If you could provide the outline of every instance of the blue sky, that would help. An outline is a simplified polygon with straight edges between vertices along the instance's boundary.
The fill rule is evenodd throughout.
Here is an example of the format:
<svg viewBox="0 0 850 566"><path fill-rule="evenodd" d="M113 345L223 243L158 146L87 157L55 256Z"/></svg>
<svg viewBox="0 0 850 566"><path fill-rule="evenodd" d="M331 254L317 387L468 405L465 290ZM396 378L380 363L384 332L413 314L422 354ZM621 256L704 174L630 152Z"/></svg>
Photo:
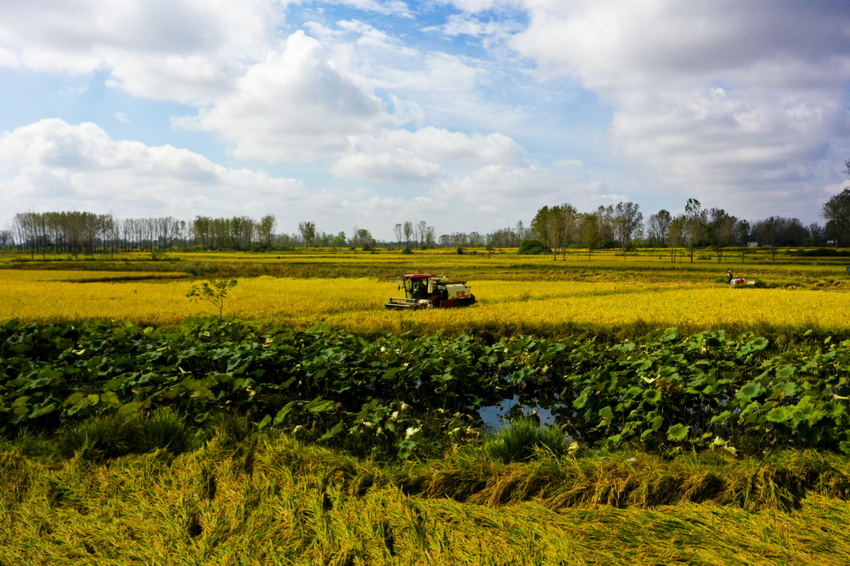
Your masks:
<svg viewBox="0 0 850 566"><path fill-rule="evenodd" d="M424 220L439 233L488 231L529 221L539 207L569 202L584 211L626 200L639 203L646 217L662 208L679 213L690 196L751 221L776 214L816 222L823 202L849 184L842 170L850 154L850 4L844 1L721 0L709 3L665 0L436 0L420 2L356 0L330 2L251 0L235 3L224 0L6 0L0 8L0 229L18 212L53 210L111 211L118 217L276 215L281 232L295 232L298 222L312 219L320 230L333 233L367 227L378 238L391 239L394 223Z"/></svg>

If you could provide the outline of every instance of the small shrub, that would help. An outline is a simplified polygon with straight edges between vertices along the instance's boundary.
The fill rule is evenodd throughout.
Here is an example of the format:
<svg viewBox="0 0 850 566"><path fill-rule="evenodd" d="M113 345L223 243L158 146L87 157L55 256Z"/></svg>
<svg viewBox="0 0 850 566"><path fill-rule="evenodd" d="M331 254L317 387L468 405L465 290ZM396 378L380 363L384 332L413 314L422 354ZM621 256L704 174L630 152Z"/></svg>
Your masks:
<svg viewBox="0 0 850 566"><path fill-rule="evenodd" d="M165 449L175 453L184 452L187 446L187 438L186 429L178 415L169 410L155 412L148 420L139 415L128 415L113 414L100 416L75 425L65 430L58 438L58 451L62 456L71 457L77 452L87 459L111 458L134 453L146 453L158 449Z"/></svg>
<svg viewBox="0 0 850 566"><path fill-rule="evenodd" d="M186 430L182 420L178 414L168 409L164 409L156 412L147 420L138 423L138 438L135 443L134 452L149 452L155 449L166 449L173 453L181 453L185 451L188 445Z"/></svg>
<svg viewBox="0 0 850 566"><path fill-rule="evenodd" d="M220 446L225 447L235 447L242 443L251 435L252 427L250 422L246 417L224 413L215 413L207 422L205 434L209 439L215 438Z"/></svg>
<svg viewBox="0 0 850 566"><path fill-rule="evenodd" d="M462 255L464 254L464 250L462 246L458 246L457 245L456 252L458 255Z"/></svg>
<svg viewBox="0 0 850 566"><path fill-rule="evenodd" d="M136 430L137 418L120 416L115 414L93 418L73 426L65 430L58 440L59 453L65 457L72 457L75 453L79 453L86 459L98 459L102 457L114 457L129 454L132 450L132 441L137 437Z"/></svg>
<svg viewBox="0 0 850 566"><path fill-rule="evenodd" d="M410 247L405 247L402 251L401 253L405 255L409 255L413 254L413 252Z"/></svg>
<svg viewBox="0 0 850 566"><path fill-rule="evenodd" d="M551 426L541 426L529 417L524 417L504 428L486 442L486 449L494 460L505 463L525 461L530 459L538 449L545 449L556 455L564 455L569 451L565 436L559 428Z"/></svg>
<svg viewBox="0 0 850 566"><path fill-rule="evenodd" d="M518 252L519 254L530 255L537 255L541 254L546 253L546 248L544 244L540 240L532 239L526 239L521 242Z"/></svg>

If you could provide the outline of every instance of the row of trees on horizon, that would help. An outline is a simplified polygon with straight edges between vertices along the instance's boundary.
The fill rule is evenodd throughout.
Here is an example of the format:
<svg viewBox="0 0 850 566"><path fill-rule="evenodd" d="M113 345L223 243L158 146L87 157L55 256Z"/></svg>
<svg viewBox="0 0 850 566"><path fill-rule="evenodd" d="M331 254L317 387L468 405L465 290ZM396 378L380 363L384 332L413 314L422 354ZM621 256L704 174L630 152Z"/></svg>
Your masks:
<svg viewBox="0 0 850 566"><path fill-rule="evenodd" d="M278 223L272 214L256 220L246 216L218 217L197 216L191 222L170 217L121 219L109 214L82 212L29 212L16 214L10 229L0 231L0 248L12 248L33 254L68 253L72 255L134 251L217 250L265 251L288 250L300 247L359 248L369 251L378 248L516 248L527 240L538 240L544 252L565 256L568 249L581 248L591 253L594 249L621 248L626 252L639 247L690 249L709 247L717 249L721 258L724 248L749 246L753 243L771 248L833 245L842 246L850 241L850 189L846 189L825 203L822 214L827 223L804 225L799 219L774 216L754 221L740 219L719 208L704 209L696 199L688 199L684 213L675 216L665 209L650 215L646 222L638 204L627 201L601 207L591 212L580 212L569 203L541 207L527 228L523 222L485 234L458 232L437 236L435 228L424 221L396 223L393 228L395 241L376 241L369 230L355 226L350 236L343 232L332 234L317 230L314 221L299 222L297 233L277 233Z"/></svg>

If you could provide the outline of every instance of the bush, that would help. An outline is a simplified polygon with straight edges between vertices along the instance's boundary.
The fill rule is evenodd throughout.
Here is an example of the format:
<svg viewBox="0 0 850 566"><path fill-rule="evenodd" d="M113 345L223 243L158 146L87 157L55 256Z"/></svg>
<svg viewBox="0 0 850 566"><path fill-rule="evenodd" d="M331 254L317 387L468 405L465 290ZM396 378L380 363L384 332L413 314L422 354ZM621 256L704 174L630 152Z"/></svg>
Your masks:
<svg viewBox="0 0 850 566"><path fill-rule="evenodd" d="M456 251L458 255L462 255L464 254L464 250L462 246L458 246L456 249Z"/></svg>
<svg viewBox="0 0 850 566"><path fill-rule="evenodd" d="M413 254L413 252L410 247L405 247L402 251L401 253L405 255L409 255Z"/></svg>
<svg viewBox="0 0 850 566"><path fill-rule="evenodd" d="M486 443L487 450L493 459L505 463L524 461L529 460L534 454L536 450L545 449L556 455L564 455L569 451L565 436L559 428L551 426L541 426L530 417L523 417L500 431Z"/></svg>
<svg viewBox="0 0 850 566"><path fill-rule="evenodd" d="M541 254L546 253L546 248L544 244L540 240L532 239L526 239L521 242L518 252L519 254L530 255L537 255Z"/></svg>
<svg viewBox="0 0 850 566"><path fill-rule="evenodd" d="M186 430L179 416L168 409L154 413L148 420L136 414L127 416L116 413L93 418L66 429L58 439L59 453L66 457L79 453L86 459L112 458L133 453L146 453L158 449L166 449L175 453L184 452L187 446Z"/></svg>

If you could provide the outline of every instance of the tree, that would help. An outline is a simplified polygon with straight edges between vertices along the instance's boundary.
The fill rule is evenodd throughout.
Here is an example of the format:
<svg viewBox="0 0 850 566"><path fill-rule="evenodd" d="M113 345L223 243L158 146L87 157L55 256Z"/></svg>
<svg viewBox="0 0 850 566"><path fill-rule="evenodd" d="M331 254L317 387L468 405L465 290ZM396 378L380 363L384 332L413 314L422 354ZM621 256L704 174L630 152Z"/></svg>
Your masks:
<svg viewBox="0 0 850 566"><path fill-rule="evenodd" d="M190 291L187 295L192 301L197 301L206 300L213 304L219 311L219 321L221 323L224 303L229 291L238 284L236 279L224 277L210 277L207 281L203 282L200 287L193 285Z"/></svg>
<svg viewBox="0 0 850 566"><path fill-rule="evenodd" d="M346 246L347 239L346 235L344 231L340 231L332 240L332 246L335 248L341 248Z"/></svg>
<svg viewBox="0 0 850 566"><path fill-rule="evenodd" d="M553 217L548 206L543 206L537 213L532 221L530 226L532 231L548 250L552 249L552 233ZM554 260L557 257L555 253Z"/></svg>
<svg viewBox="0 0 850 566"><path fill-rule="evenodd" d="M400 223L396 223L394 227L394 232L396 239L397 244L400 246L401 238L402 240L403 229L403 225Z"/></svg>
<svg viewBox="0 0 850 566"><path fill-rule="evenodd" d="M810 245L816 247L823 245L826 240L826 229L817 223L812 223L807 227L808 235L808 239L805 245Z"/></svg>
<svg viewBox="0 0 850 566"><path fill-rule="evenodd" d="M420 249L426 248L426 240L428 231L426 222L423 220L416 225L416 232L417 238L420 243Z"/></svg>
<svg viewBox="0 0 850 566"><path fill-rule="evenodd" d="M271 250L273 242L274 234L277 224L275 217L272 215L266 215L261 219L257 225L257 230L260 241L263 243L267 250Z"/></svg>
<svg viewBox="0 0 850 566"><path fill-rule="evenodd" d="M614 205L602 206L600 205L596 211L597 225L600 240L604 242L604 247L609 247L616 238L614 230Z"/></svg>
<svg viewBox="0 0 850 566"><path fill-rule="evenodd" d="M298 227L302 238L305 242L305 249L309 249L309 245L315 237L315 223L310 221L300 222Z"/></svg>
<svg viewBox="0 0 850 566"><path fill-rule="evenodd" d="M553 219L553 240L555 248L560 248L564 261L566 258L566 251L575 236L577 219L577 210L570 203L565 203L552 209Z"/></svg>
<svg viewBox="0 0 850 566"><path fill-rule="evenodd" d="M640 208L638 204L631 202L624 203L620 202L615 206L613 221L616 234L620 244L621 249L626 260L626 246L630 244L633 236L639 236L642 228L643 216L639 209Z"/></svg>
<svg viewBox="0 0 850 566"><path fill-rule="evenodd" d="M372 251L374 248L374 240L369 230L365 229L357 229L356 232L355 241L359 243L362 247L362 251Z"/></svg>
<svg viewBox="0 0 850 566"><path fill-rule="evenodd" d="M588 259L590 259L592 251L598 246L599 240L599 221L598 214L584 214L582 220L582 239L584 244L588 251Z"/></svg>
<svg viewBox="0 0 850 566"><path fill-rule="evenodd" d="M406 248L410 248L410 239L414 233L414 226L412 222L408 221L404 222L403 230L404 234L406 243Z"/></svg>
<svg viewBox="0 0 850 566"><path fill-rule="evenodd" d="M662 209L657 213L650 216L648 224L647 235L651 246L656 247L662 247L666 246L672 217L668 210Z"/></svg>
<svg viewBox="0 0 850 566"><path fill-rule="evenodd" d="M709 221L708 226L709 238L717 253L718 263L721 263L723 254L725 248L731 245L734 239L734 230L737 219L733 216L728 215L723 209L713 208L709 212Z"/></svg>
<svg viewBox="0 0 850 566"><path fill-rule="evenodd" d="M707 212L701 208L701 204L697 199L689 198L686 204L685 211L685 218L683 236L685 243L690 250L690 260L693 264L694 246L704 236L707 222Z"/></svg>
<svg viewBox="0 0 850 566"><path fill-rule="evenodd" d="M683 242L684 234L686 230L687 218L683 215L679 215L671 221L668 232L668 241L670 246L671 258L671 262L675 264L676 252Z"/></svg>
<svg viewBox="0 0 850 566"><path fill-rule="evenodd" d="M837 248L843 246L850 238L850 188L845 188L842 192L829 199L823 206L822 211L822 215L826 220L826 230L829 236L836 241ZM847 163L848 171L848 175L850 175L850 159Z"/></svg>

